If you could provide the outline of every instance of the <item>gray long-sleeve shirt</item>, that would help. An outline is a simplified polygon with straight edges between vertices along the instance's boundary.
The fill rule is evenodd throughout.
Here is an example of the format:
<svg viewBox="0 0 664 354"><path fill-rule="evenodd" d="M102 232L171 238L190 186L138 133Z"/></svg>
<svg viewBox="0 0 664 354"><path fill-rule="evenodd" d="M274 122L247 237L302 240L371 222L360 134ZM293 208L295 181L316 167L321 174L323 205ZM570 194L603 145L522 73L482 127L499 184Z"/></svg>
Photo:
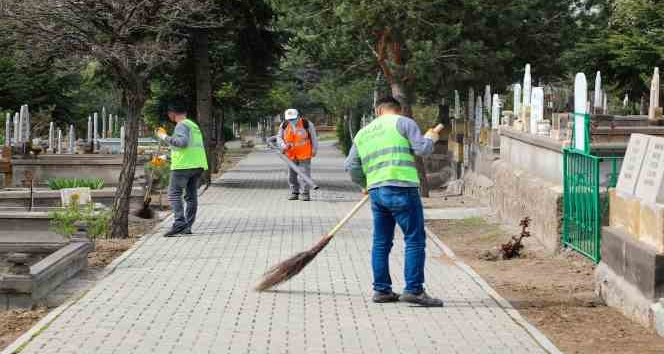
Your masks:
<svg viewBox="0 0 664 354"><path fill-rule="evenodd" d="M427 155L433 153L433 140L423 137L421 132L415 121L405 116L399 116L396 127L400 134L410 142L411 148L415 155ZM362 168L362 163L356 146L354 143L345 162L344 167L349 173L353 182L364 188L366 187L366 177ZM414 183L399 181L386 181L370 186L370 189L386 186L407 187L417 187L418 185ZM380 117L376 119L382 119Z"/></svg>
<svg viewBox="0 0 664 354"><path fill-rule="evenodd" d="M181 148L188 147L191 134L190 128L183 122L178 122L174 130L173 136L166 137L164 140L171 146Z"/></svg>
<svg viewBox="0 0 664 354"><path fill-rule="evenodd" d="M308 130L312 145L312 152L314 156L317 154L318 146L318 141L316 131L314 124L310 121L308 121ZM284 141L285 129L281 125L277 137L277 142L280 149L284 149L286 146L286 142ZM297 121L291 122L289 120L287 124L297 124Z"/></svg>

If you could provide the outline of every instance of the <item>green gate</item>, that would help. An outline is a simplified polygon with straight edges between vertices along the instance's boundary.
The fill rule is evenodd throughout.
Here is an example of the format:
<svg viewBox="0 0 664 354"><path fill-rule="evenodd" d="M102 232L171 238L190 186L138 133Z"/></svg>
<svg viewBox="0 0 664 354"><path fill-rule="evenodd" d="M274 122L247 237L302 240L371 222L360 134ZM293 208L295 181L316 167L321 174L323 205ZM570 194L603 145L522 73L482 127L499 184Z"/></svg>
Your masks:
<svg viewBox="0 0 664 354"><path fill-rule="evenodd" d="M575 250L598 263L601 257L600 249L603 221L608 212L609 203L608 196L608 189L616 186L618 178L618 163L623 157L604 157L594 156L572 148L565 148L563 152L563 181L564 185L563 204L563 245Z"/></svg>

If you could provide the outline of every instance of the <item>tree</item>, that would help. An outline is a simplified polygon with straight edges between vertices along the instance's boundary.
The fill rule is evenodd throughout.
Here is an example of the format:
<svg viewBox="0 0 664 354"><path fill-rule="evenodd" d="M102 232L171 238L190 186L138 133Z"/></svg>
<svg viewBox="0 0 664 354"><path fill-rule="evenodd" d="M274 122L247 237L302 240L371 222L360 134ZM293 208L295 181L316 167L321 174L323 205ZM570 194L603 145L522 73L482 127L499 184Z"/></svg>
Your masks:
<svg viewBox="0 0 664 354"><path fill-rule="evenodd" d="M207 4L203 2L176 0L131 1L127 0L91 0L87 1L73 0L10 0L3 9L2 17L8 21L15 33L28 43L34 57L83 57L93 59L102 65L115 85L121 90L127 113L125 146L123 166L112 208L113 216L110 233L110 237L128 237L129 198L131 194L136 165L139 118L147 97L149 79L157 69L167 64L177 62L185 49L184 40L174 34L175 26L183 16L192 13L205 13Z"/></svg>

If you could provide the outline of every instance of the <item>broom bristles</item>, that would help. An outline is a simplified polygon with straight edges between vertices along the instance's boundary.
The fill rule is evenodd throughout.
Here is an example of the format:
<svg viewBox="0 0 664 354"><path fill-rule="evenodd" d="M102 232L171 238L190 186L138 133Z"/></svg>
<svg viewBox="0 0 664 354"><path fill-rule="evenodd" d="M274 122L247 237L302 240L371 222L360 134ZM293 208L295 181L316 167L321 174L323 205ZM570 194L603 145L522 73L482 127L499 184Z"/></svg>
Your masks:
<svg viewBox="0 0 664 354"><path fill-rule="evenodd" d="M282 262L270 268L264 275L263 279L255 288L255 290L261 292L269 289L279 284L286 282L298 274L322 251L332 238L331 236L325 236L320 240L309 250L301 252Z"/></svg>

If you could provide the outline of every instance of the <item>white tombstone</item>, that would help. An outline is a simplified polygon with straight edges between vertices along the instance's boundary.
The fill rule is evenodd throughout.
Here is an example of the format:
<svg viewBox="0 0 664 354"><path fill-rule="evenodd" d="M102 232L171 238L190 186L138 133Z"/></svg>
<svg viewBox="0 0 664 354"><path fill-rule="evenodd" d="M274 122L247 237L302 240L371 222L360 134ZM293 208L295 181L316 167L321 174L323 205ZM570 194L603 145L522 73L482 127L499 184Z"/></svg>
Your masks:
<svg viewBox="0 0 664 354"><path fill-rule="evenodd" d="M23 135L24 119L24 115L19 113L18 124L18 131L17 129L18 134L17 138L17 142L19 146L22 144L23 140Z"/></svg>
<svg viewBox="0 0 664 354"><path fill-rule="evenodd" d="M498 94L494 94L492 100L492 121L491 119L492 125L492 129L496 130L499 128L500 122L500 99Z"/></svg>
<svg viewBox="0 0 664 354"><path fill-rule="evenodd" d="M526 64L524 77L523 94L523 107L530 107L531 105L532 84L531 69L530 64Z"/></svg>
<svg viewBox="0 0 664 354"><path fill-rule="evenodd" d="M92 119L89 115L88 119L87 132L87 143L91 143L93 139Z"/></svg>
<svg viewBox="0 0 664 354"><path fill-rule="evenodd" d="M49 153L53 153L54 151L54 140L55 136L54 135L54 131L55 127L54 126L54 122L50 122L49 129L48 151Z"/></svg>
<svg viewBox="0 0 664 354"><path fill-rule="evenodd" d="M595 113L599 113L601 111L603 102L602 91L601 75L600 71L597 71L595 81L594 94L593 105Z"/></svg>
<svg viewBox="0 0 664 354"><path fill-rule="evenodd" d="M484 108L488 114L486 114L487 119L483 120L484 125L486 126L490 124L489 120L491 115L492 103L492 99L491 86L486 84L485 88L484 101L483 106Z"/></svg>
<svg viewBox="0 0 664 354"><path fill-rule="evenodd" d="M616 190L619 194L627 196L634 196L636 192L636 188L646 155L651 136L640 134L632 134L630 138L628 146L625 155L616 187Z"/></svg>
<svg viewBox="0 0 664 354"><path fill-rule="evenodd" d="M18 113L15 113L13 121L14 127L14 135L13 133L14 139L13 137L14 146L18 146L19 145L19 141L20 121L20 117Z"/></svg>
<svg viewBox="0 0 664 354"><path fill-rule="evenodd" d="M96 144L99 137L98 130L99 125L98 124L98 113L94 113L93 116L93 142Z"/></svg>
<svg viewBox="0 0 664 354"><path fill-rule="evenodd" d="M468 108L467 106L468 112L468 118L469 122L468 123L474 118L475 114L475 102L474 89L470 88L468 92Z"/></svg>
<svg viewBox="0 0 664 354"><path fill-rule="evenodd" d="M455 90L454 93L454 104L455 102L454 111L454 118L458 120L462 119L460 115L461 114L461 110L460 97L458 90Z"/></svg>
<svg viewBox="0 0 664 354"><path fill-rule="evenodd" d="M513 109L515 116L519 117L521 110L521 86L518 82L517 84L515 84L513 88L514 98Z"/></svg>
<svg viewBox="0 0 664 354"><path fill-rule="evenodd" d="M625 94L625 96L623 102L623 107L627 107L629 103L629 98L628 94Z"/></svg>
<svg viewBox="0 0 664 354"><path fill-rule="evenodd" d="M10 147L12 138L11 131L11 124L12 126L11 118L11 114L7 112L5 122L5 144L3 144L7 147Z"/></svg>
<svg viewBox="0 0 664 354"><path fill-rule="evenodd" d="M585 118L585 114L587 114L587 98L588 94L587 89L587 81L584 73L577 73L575 78L574 91L574 128L575 148L587 153L589 151L585 151L585 137L586 131Z"/></svg>
<svg viewBox="0 0 664 354"><path fill-rule="evenodd" d="M655 66L653 76L651 81L650 104L649 115L649 119L656 119L656 113L659 106L659 97L660 81L659 68Z"/></svg>
<svg viewBox="0 0 664 354"><path fill-rule="evenodd" d="M91 193L90 188L87 187L83 188L68 188L60 190L61 202L63 207L66 207L70 205L73 199L77 199L79 205L86 205L92 202Z"/></svg>
<svg viewBox="0 0 664 354"><path fill-rule="evenodd" d="M69 126L68 145L68 153L70 154L74 154L75 152L75 133L74 126L73 124Z"/></svg>
<svg viewBox="0 0 664 354"><path fill-rule="evenodd" d="M120 149L121 153L124 153L125 149L125 127L123 126L121 126L120 131Z"/></svg>
<svg viewBox="0 0 664 354"><path fill-rule="evenodd" d="M110 117L109 132L109 137L113 138L115 131L115 126L117 118L115 115L111 115Z"/></svg>
<svg viewBox="0 0 664 354"><path fill-rule="evenodd" d="M58 129L57 144L57 154L62 154L62 130L60 129Z"/></svg>
<svg viewBox="0 0 664 354"><path fill-rule="evenodd" d="M646 153L636 187L636 197L648 203L655 203L664 204L664 138L654 136L650 138Z"/></svg>
<svg viewBox="0 0 664 354"><path fill-rule="evenodd" d="M531 104L530 129L531 134L537 134L537 128L539 122L543 121L544 117L544 91L543 87L534 87L532 90Z"/></svg>

